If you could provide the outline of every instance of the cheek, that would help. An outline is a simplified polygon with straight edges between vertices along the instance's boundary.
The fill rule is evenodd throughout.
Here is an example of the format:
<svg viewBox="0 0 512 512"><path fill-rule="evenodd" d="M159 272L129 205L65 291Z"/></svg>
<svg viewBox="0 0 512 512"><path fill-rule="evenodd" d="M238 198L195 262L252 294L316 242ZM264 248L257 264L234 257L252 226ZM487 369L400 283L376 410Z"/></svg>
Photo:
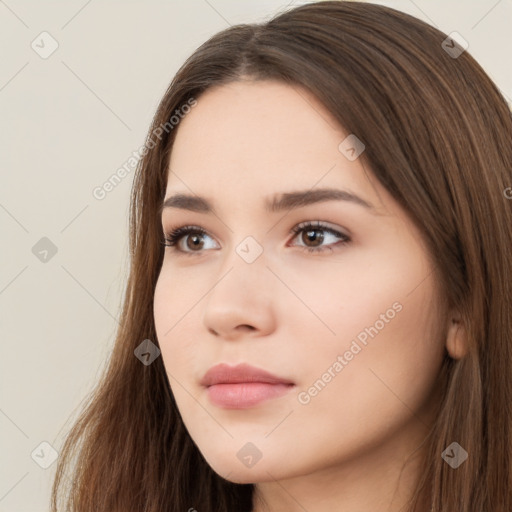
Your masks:
<svg viewBox="0 0 512 512"><path fill-rule="evenodd" d="M329 418L336 427L343 429L345 438L360 441L379 438L410 420L413 411L420 411L430 398L444 354L444 345L437 335L439 329L437 314L431 302L433 291L431 279L426 279L412 294L409 283L416 280L404 281L401 286L392 285L393 275L388 273L370 292L367 288L354 288L349 300L340 301L337 309L331 309L330 325L336 333L336 337L324 337L325 342L315 346L315 351L306 350L306 345L297 351L301 356L297 367L308 368L301 377L302 404L308 402L304 407L304 422L309 423L318 422L319 418Z"/></svg>
<svg viewBox="0 0 512 512"><path fill-rule="evenodd" d="M187 332L187 324L191 315L193 293L190 288L183 287L173 279L171 280L167 274L161 274L157 282L154 295L154 318L156 331L165 367L169 377L174 376L179 379L180 369L184 370L186 367L183 363L188 353L192 348L192 344L186 340L191 337L179 335Z"/></svg>
<svg viewBox="0 0 512 512"><path fill-rule="evenodd" d="M198 304L206 291L205 285L199 280L187 275L183 272L169 268L164 261L164 265L157 281L154 294L154 304L153 302L155 324L157 331L161 336L160 341L163 343L174 336L177 329L182 329L182 322L187 320L188 317L194 314L195 308Z"/></svg>
<svg viewBox="0 0 512 512"><path fill-rule="evenodd" d="M153 306L155 326L158 339L162 352L164 352L166 343L167 333L173 326L175 322L174 318L175 306L173 294L169 291L172 289L166 279L161 274L157 282L155 289Z"/></svg>
<svg viewBox="0 0 512 512"><path fill-rule="evenodd" d="M172 271L164 268L160 275L155 288L153 308L156 332L165 369L168 376L172 392L179 406L185 403L198 393L197 381L206 367L209 359L205 360L205 349L204 340L207 334L200 314L202 303L208 290L211 286L202 279L196 279L184 272Z"/></svg>
<svg viewBox="0 0 512 512"><path fill-rule="evenodd" d="M439 322L433 276L422 255L402 249L404 253L390 253L378 259L355 258L349 272L338 269L334 274L337 278L326 281L323 289L310 292L307 296L307 303L320 317L301 323L297 333L295 347L296 367L304 369L300 375L300 390L306 393L303 398L310 403L306 408L310 410L309 420L314 422L315 409L319 415L336 413L341 425L349 423L346 413L350 409L350 418L369 418L379 410L383 420L391 414L409 414L408 408L421 407L430 395L444 354L444 344L438 335ZM297 289L304 295L307 290L297 281ZM351 421L354 427L359 423Z"/></svg>

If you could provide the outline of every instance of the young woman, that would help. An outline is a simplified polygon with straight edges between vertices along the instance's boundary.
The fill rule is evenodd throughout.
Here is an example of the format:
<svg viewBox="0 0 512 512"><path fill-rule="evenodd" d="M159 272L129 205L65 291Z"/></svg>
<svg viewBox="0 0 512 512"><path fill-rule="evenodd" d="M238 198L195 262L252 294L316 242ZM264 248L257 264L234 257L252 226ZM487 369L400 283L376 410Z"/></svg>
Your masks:
<svg viewBox="0 0 512 512"><path fill-rule="evenodd" d="M120 328L108 370L63 446L53 491L52 510L112 512L258 512L269 511L506 512L512 510L512 258L512 114L501 93L461 44L417 19L387 7L354 2L330 1L296 7L263 24L234 26L212 37L189 58L171 83L156 113L134 181L131 208L131 268Z"/></svg>

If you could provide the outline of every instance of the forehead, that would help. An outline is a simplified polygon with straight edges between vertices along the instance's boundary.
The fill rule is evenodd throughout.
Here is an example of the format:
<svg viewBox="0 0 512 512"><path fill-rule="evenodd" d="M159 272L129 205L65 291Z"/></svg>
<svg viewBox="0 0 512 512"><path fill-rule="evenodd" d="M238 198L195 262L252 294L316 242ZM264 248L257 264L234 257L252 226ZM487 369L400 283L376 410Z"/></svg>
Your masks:
<svg viewBox="0 0 512 512"><path fill-rule="evenodd" d="M318 186L338 186L362 195L376 197L369 174L359 159L350 161L338 148L349 134L310 92L302 88L275 81L238 81L209 89L198 98L198 103L180 122L171 154L166 197L172 192L194 193L232 201L235 194L242 202L258 196L294 189L306 189Z"/></svg>

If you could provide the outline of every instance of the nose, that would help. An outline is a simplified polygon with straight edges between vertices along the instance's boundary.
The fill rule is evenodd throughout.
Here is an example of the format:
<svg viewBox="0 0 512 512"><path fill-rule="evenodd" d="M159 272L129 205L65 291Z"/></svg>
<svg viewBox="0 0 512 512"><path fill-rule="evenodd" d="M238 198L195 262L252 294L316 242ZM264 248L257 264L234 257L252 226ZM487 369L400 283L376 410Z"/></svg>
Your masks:
<svg viewBox="0 0 512 512"><path fill-rule="evenodd" d="M272 282L273 274L266 268L263 258L250 264L242 260L230 259L230 266L216 282L204 301L203 321L206 328L211 334L227 340L236 340L246 336L257 337L268 335L275 329L276 323Z"/></svg>

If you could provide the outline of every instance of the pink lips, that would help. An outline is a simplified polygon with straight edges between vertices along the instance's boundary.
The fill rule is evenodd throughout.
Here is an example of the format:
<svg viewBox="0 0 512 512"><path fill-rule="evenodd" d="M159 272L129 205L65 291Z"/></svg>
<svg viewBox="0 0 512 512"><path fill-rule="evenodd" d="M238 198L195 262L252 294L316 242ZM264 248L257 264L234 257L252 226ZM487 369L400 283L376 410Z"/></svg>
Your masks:
<svg viewBox="0 0 512 512"><path fill-rule="evenodd" d="M215 405L230 409L245 409L256 405L266 400L284 395L294 386L293 382L273 375L261 369L256 368L244 363L234 366L230 366L226 364L220 364L210 368L199 383L206 387L209 398Z"/></svg>

